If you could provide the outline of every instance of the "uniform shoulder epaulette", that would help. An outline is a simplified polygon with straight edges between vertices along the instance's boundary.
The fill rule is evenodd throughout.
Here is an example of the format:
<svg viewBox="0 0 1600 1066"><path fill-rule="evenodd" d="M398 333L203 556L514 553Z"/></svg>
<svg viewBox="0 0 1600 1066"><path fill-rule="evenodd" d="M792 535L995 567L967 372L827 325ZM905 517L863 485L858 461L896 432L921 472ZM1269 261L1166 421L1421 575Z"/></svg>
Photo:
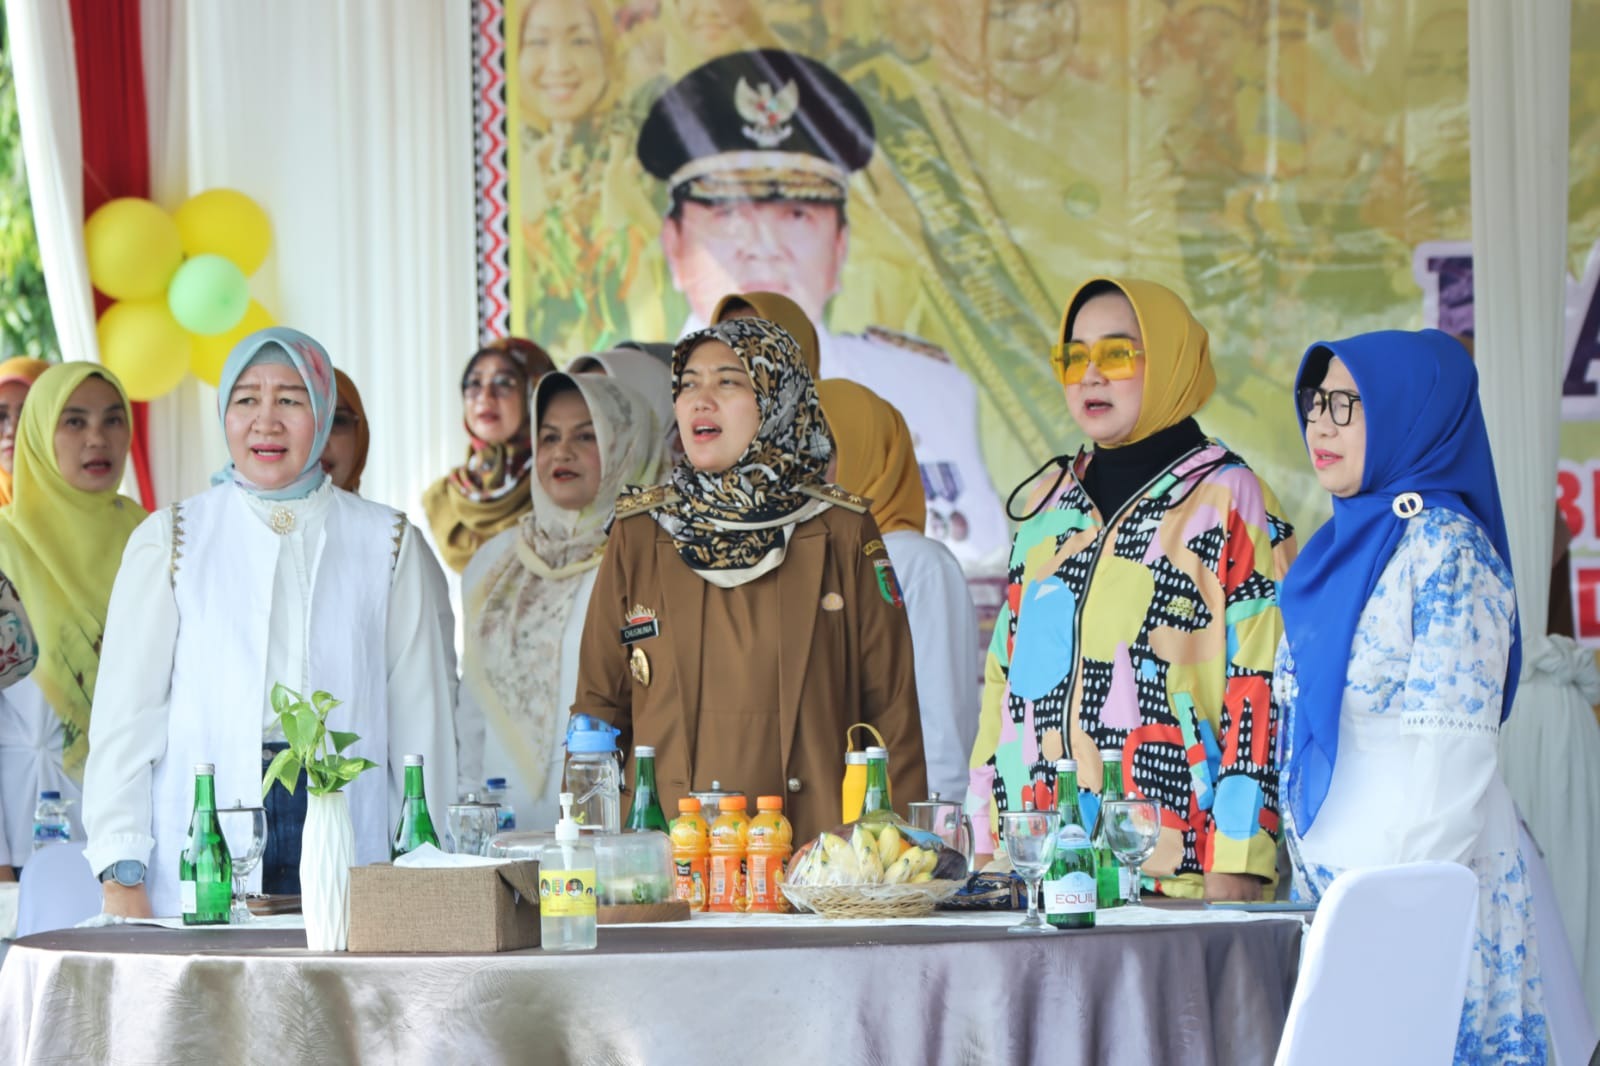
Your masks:
<svg viewBox="0 0 1600 1066"><path fill-rule="evenodd" d="M906 350L946 363L954 363L949 354L943 349L927 341L909 334L874 325L866 328L864 335L869 339Z"/></svg>
<svg viewBox="0 0 1600 1066"><path fill-rule="evenodd" d="M677 492L669 485L663 484L619 498L615 506L615 518L619 520L652 511L677 499Z"/></svg>
<svg viewBox="0 0 1600 1066"><path fill-rule="evenodd" d="M864 496L852 493L835 484L813 484L802 486L800 490L804 495L819 499L858 513L864 514L869 512L872 501Z"/></svg>

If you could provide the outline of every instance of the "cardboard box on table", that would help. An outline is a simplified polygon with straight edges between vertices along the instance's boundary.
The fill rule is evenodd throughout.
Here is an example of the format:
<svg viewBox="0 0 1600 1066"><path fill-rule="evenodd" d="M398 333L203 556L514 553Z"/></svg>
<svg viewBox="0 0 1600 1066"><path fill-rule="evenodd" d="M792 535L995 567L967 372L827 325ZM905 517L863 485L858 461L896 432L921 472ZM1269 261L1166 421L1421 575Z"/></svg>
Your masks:
<svg viewBox="0 0 1600 1066"><path fill-rule="evenodd" d="M489 953L537 947L540 941L538 863L530 860L491 866L456 868L406 868L383 864L351 868L349 951L372 953Z"/></svg>

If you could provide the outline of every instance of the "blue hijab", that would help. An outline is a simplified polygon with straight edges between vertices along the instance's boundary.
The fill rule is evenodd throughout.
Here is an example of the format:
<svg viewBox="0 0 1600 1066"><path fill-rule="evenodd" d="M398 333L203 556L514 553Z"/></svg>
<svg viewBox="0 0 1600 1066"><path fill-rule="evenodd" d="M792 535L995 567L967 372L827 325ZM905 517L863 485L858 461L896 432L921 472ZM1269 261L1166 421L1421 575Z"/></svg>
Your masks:
<svg viewBox="0 0 1600 1066"><path fill-rule="evenodd" d="M1446 507L1478 524L1510 570L1510 552L1489 442L1479 399L1476 369L1466 349L1447 333L1428 330L1377 332L1310 346L1303 359L1295 384L1306 385L1307 365L1336 355L1355 379L1366 424L1365 462L1358 494L1333 500L1333 517L1314 534L1287 573L1278 599L1287 638L1294 653L1299 687L1288 744L1289 801L1298 833L1310 829L1328 790L1337 753L1338 725L1350 652L1360 615L1401 538L1407 521L1391 509L1397 495L1419 493L1426 507ZM1509 713L1521 671L1520 627L1514 618L1501 721ZM1303 437L1306 418L1299 416Z"/></svg>
<svg viewBox="0 0 1600 1066"><path fill-rule="evenodd" d="M323 347L311 337L294 329L275 326L249 334L233 348L224 366L218 386L218 414L226 432L226 413L232 392L240 376L252 365L271 364L292 366L306 384L315 425L315 436L305 467L290 484L275 490L262 489L241 475L231 460L211 478L212 484L232 482L259 497L272 500L303 499L322 484L326 476L321 466L321 457L327 444L337 403L337 388L331 359Z"/></svg>

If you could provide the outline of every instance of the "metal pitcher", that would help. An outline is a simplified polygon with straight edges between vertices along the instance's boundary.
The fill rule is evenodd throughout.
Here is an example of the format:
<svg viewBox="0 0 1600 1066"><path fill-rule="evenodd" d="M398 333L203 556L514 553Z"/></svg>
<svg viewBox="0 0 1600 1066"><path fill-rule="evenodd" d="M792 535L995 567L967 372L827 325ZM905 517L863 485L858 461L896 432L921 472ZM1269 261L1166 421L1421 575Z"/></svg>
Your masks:
<svg viewBox="0 0 1600 1066"><path fill-rule="evenodd" d="M966 860L970 869L973 858L974 837L970 818L964 814L961 804L957 801L941 800L939 792L931 792L928 800L908 803L909 821L912 827L934 833L948 846L960 852Z"/></svg>

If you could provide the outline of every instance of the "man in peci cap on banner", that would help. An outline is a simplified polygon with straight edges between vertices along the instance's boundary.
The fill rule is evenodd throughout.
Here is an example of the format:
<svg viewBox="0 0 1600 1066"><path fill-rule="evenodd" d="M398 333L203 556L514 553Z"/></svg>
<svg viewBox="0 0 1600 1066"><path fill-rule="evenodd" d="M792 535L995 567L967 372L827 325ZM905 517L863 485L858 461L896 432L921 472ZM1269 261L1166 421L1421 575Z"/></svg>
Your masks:
<svg viewBox="0 0 1600 1066"><path fill-rule="evenodd" d="M818 329L821 378L848 378L869 387L901 410L912 432L928 502L928 534L946 544L969 572L1004 571L1010 533L980 452L975 385L941 348L879 326L858 335L831 334L823 325L824 306L837 291L848 250L847 183L873 157L874 123L858 95L837 75L812 59L785 50L765 49L726 54L692 70L656 100L641 129L637 151L644 169L668 185L669 202L661 243L675 283L692 308L684 334L708 325L719 300L732 293L777 292L795 301Z"/></svg>

